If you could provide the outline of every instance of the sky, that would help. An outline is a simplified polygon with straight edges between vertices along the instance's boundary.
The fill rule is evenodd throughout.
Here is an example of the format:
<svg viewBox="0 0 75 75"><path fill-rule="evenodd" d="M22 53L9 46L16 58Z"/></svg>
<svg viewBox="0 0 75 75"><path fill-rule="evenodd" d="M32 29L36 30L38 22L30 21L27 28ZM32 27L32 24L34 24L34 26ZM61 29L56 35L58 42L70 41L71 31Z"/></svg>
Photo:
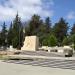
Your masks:
<svg viewBox="0 0 75 75"><path fill-rule="evenodd" d="M59 20L62 16L68 23L69 21L69 25L72 26L73 24L74 22L75 24L75 0L0 0L0 24L1 24L5 21L7 24L11 22L15 17L15 16L17 13L18 11L19 16L20 16L22 21L26 21L30 19L33 14L37 14L41 16L42 19L43 17L43 19L49 16L50 17L53 24L59 21Z"/></svg>

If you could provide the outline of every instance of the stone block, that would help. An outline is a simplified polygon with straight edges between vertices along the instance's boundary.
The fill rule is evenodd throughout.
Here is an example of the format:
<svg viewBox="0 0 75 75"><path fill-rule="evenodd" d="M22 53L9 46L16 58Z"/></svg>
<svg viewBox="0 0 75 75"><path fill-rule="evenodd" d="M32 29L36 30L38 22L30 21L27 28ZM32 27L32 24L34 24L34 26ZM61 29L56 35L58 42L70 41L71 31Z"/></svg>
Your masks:
<svg viewBox="0 0 75 75"><path fill-rule="evenodd" d="M36 51L39 47L39 38L36 36L26 36L25 39L23 47L22 46L21 50L32 51Z"/></svg>

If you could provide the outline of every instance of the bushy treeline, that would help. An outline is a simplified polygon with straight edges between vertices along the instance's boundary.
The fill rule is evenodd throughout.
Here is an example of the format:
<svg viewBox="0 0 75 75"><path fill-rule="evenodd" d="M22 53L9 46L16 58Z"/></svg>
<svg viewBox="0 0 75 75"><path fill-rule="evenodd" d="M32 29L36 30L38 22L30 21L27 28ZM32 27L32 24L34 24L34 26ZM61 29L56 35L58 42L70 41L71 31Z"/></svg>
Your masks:
<svg viewBox="0 0 75 75"><path fill-rule="evenodd" d="M38 36L40 41L40 47L41 45L50 46L59 46L68 45L72 45L72 43L75 47L75 23L73 26L70 31L69 33L69 28L70 24L69 26L68 22L65 21L64 18L60 18L58 22L53 25L52 26L51 19L48 17L44 19L46 20L40 19L42 18L38 15L33 15L30 20L26 23L24 23L22 22L20 17L17 15L19 14L17 14L14 20L11 22L9 30L7 30L7 26L4 21L4 23L3 23L1 32L0 33L0 46L8 46L12 45L15 49L16 48L20 49L23 45L23 43L25 36L29 36L34 35Z"/></svg>
<svg viewBox="0 0 75 75"><path fill-rule="evenodd" d="M19 16L17 15L19 14L17 14L14 20L12 21L14 22L11 22L9 30L7 30L7 26L4 21L4 24L3 22L2 29L0 35L0 46L8 47L7 46L9 47L11 45L15 48L20 49L22 47L24 38L22 37L24 36L23 29L23 25Z"/></svg>

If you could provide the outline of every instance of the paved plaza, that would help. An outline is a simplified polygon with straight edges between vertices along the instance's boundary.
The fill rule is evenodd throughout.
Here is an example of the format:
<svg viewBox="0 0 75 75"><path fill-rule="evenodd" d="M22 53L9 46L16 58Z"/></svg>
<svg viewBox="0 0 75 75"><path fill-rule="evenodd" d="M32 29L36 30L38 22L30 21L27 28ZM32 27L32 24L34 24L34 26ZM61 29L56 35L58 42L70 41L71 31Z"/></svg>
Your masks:
<svg viewBox="0 0 75 75"><path fill-rule="evenodd" d="M55 68L47 67L35 66L29 65L17 64L13 64L16 63L18 63L21 62L19 63L23 62L22 63L26 61L21 61L17 62L18 61L14 62L13 60L14 63L7 63L2 61L0 61L0 75L75 75L75 70L67 69L63 69Z"/></svg>
<svg viewBox="0 0 75 75"><path fill-rule="evenodd" d="M59 59L47 59L43 60L6 60L2 62L11 63L17 64L28 65L37 66L46 67L53 68L66 69L75 70L75 60L67 60L63 59L65 60Z"/></svg>

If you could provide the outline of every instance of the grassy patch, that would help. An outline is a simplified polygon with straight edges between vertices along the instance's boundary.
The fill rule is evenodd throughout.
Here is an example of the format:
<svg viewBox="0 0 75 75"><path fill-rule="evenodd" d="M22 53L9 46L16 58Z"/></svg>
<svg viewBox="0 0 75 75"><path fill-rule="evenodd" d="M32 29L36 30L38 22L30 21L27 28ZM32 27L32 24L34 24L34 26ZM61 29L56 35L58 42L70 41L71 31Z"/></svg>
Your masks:
<svg viewBox="0 0 75 75"><path fill-rule="evenodd" d="M5 60L9 58L5 55L0 55L0 60Z"/></svg>

